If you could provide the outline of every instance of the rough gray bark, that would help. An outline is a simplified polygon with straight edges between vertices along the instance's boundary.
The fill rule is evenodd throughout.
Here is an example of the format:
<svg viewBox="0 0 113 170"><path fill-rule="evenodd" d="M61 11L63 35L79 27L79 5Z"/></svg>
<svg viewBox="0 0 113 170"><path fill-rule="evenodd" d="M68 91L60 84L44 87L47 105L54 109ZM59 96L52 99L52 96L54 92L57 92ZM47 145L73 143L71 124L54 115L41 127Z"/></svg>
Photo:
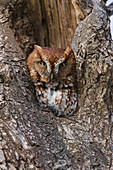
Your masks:
<svg viewBox="0 0 113 170"><path fill-rule="evenodd" d="M0 90L0 168L4 170L7 169L39 169L43 170L56 169L72 170L81 169L95 169L104 170L113 169L113 128L112 101L112 82L113 84L112 69L113 45L110 40L109 27L109 23L106 12L101 6L101 4L95 4L91 13L79 25L75 33L72 45L77 61L77 80L79 92L79 109L73 117L61 118L55 117L51 112L45 111L38 108L33 85L29 77L29 73L26 64L26 56L23 52L24 42L19 39L22 28L16 30L16 23L11 31L9 24L11 27L11 22L9 19L12 13L4 13L7 8L2 6L0 13ZM30 52L28 48L33 42L32 34L26 35L30 40L32 37L32 42L28 41L25 45L25 49L27 53ZM14 36L13 34L14 30L19 35ZM17 42L18 39L19 45Z"/></svg>
<svg viewBox="0 0 113 170"><path fill-rule="evenodd" d="M59 167L63 167L67 170L67 166L73 167L72 158L71 154L67 150L63 141L62 137L57 128L57 122L52 113L46 112L39 110L33 89L33 87L30 83L30 79L28 77L28 71L26 67L25 59L21 51L16 42L11 30L9 29L7 24L1 24L0 27L1 54L0 59L1 60L0 67L0 168L5 169L31 169L35 168L40 169L49 169Z"/></svg>

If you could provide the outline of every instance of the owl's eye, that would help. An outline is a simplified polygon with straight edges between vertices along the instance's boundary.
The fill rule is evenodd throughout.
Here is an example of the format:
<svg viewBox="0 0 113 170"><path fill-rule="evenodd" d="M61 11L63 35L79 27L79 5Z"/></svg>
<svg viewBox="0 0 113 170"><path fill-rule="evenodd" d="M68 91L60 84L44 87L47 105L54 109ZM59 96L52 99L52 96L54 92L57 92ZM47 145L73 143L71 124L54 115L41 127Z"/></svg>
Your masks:
<svg viewBox="0 0 113 170"><path fill-rule="evenodd" d="M39 62L41 66L46 66L46 63L43 61L41 61Z"/></svg>
<svg viewBox="0 0 113 170"><path fill-rule="evenodd" d="M66 66L66 62L65 64L64 62L60 64L61 66L65 67Z"/></svg>

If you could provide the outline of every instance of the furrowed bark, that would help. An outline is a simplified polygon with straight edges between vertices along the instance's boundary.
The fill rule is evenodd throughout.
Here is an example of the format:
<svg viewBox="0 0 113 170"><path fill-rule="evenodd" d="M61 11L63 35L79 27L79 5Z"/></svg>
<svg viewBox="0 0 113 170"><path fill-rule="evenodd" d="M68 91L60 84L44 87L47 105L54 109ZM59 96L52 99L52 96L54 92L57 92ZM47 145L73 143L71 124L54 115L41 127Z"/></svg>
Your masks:
<svg viewBox="0 0 113 170"><path fill-rule="evenodd" d="M33 49L33 44L37 42L35 39L35 34L32 30L33 26L32 18L33 14L29 10L31 7L27 1L12 1L1 1L0 14L0 168L3 169L46 169L69 169L98 169L100 170L113 169L113 151L112 147L113 139L113 126L112 103L112 91L113 81L112 70L113 44L110 37L108 16L104 8L103 4L95 2L89 10L90 12L85 15L85 19L78 24L72 43L72 47L75 54L77 65L77 74L78 96L79 103L78 110L72 117L63 118L55 117L50 111L42 110L38 107L33 84L32 84L26 62L27 54ZM27 27L29 31L27 33Z"/></svg>

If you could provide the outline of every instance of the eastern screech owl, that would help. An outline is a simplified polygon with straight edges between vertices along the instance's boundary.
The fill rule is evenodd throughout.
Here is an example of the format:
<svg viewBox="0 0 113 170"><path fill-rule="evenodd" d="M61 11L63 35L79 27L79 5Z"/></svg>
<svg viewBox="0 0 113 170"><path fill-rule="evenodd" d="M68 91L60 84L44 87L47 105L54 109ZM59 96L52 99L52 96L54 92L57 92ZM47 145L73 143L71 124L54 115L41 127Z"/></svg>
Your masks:
<svg viewBox="0 0 113 170"><path fill-rule="evenodd" d="M72 115L75 111L77 106L77 96L75 79L76 75L76 62L74 54L70 46L68 46L66 50L62 49L43 47L41 47L37 45L33 46L35 47L34 51L30 54L27 60L28 67L30 71L30 74L34 82L36 89L36 94L39 105L44 108L50 108L51 111L57 116L68 116Z"/></svg>

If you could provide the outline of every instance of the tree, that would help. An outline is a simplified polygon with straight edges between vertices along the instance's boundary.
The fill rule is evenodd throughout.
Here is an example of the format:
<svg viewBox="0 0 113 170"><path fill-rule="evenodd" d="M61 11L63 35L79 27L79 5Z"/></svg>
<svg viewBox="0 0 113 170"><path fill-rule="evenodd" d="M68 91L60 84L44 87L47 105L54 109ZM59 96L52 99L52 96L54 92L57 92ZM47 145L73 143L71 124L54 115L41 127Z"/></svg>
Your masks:
<svg viewBox="0 0 113 170"><path fill-rule="evenodd" d="M2 0L0 3L0 79L0 168L3 169L52 169L100 169L113 169L112 144L113 132L112 109L112 84L113 80L112 73L112 50L113 46L109 30L109 21L104 2L92 1L92 3L85 1L73 1L74 6L79 8L85 17L83 21L79 23L75 32L72 42L72 47L76 57L78 93L79 107L77 112L71 117L59 118L61 117L56 117L49 111L40 109L37 104L34 88L30 78L26 63L27 56L33 48L33 44L38 43L54 46L55 45L61 46L63 41L63 37L61 43L57 42L58 44L51 43L50 38L45 36L45 44L44 44L44 40L39 42L35 36L35 30L33 33L33 25L35 28L35 24L33 21L33 6L27 1L8 0L6 1ZM65 40L65 47L70 41ZM62 34L66 35L65 30ZM36 1L38 2L42 3L42 1Z"/></svg>

